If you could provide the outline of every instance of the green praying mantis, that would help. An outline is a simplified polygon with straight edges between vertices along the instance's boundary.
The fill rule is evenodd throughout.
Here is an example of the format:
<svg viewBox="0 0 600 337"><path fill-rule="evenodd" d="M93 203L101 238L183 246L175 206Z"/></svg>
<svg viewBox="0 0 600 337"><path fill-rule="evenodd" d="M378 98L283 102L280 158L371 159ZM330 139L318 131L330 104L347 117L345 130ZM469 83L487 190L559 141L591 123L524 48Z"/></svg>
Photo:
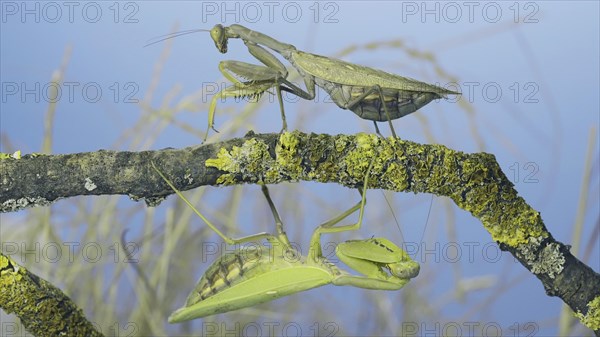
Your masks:
<svg viewBox="0 0 600 337"><path fill-rule="evenodd" d="M258 97L271 88L275 88L279 102L282 120L282 131L287 130L287 125L281 91L285 91L307 100L313 100L316 94L315 85L325 90L338 107L352 111L361 118L374 121L376 132L381 135L376 122L388 122L393 136L396 137L392 121L414 112L434 100L460 93L410 78L324 56L300 51L293 45L281 42L265 34L251 30L241 25L224 26L217 24L209 31L217 49L222 53L227 53L229 39L241 39L247 47L250 54L265 66L238 61L222 61L219 65L220 72L234 84L214 95L209 106L208 126L204 141L207 139L210 129L217 131L214 127L214 119L217 101L229 97ZM265 47L279 54L293 66L304 80L306 91L287 80L288 71L281 61L268 51ZM168 38L207 30L197 29L173 34L149 44L158 42ZM242 83L236 76L248 80Z"/></svg>
<svg viewBox="0 0 600 337"><path fill-rule="evenodd" d="M253 249L241 249L222 255L207 270L187 298L185 305L171 314L168 320L171 324L240 309L325 285L330 284L380 290L398 290L419 274L420 267L404 250L385 238L374 238L363 240L350 240L336 246L336 254L340 260L363 276L354 275L338 267L323 256L320 239L322 234L356 230L362 227L369 173L365 175L360 202L338 216L320 225L313 231L307 256L303 256L299 250L293 248L283 228L283 224L265 185L260 186L272 212L276 226L276 236L265 232L236 239L230 238L224 234L198 211L165 176L152 164L155 170L185 203L213 230L228 244L236 244L268 240L270 247L262 245ZM359 209L359 218L355 224L340 226L336 225Z"/></svg>

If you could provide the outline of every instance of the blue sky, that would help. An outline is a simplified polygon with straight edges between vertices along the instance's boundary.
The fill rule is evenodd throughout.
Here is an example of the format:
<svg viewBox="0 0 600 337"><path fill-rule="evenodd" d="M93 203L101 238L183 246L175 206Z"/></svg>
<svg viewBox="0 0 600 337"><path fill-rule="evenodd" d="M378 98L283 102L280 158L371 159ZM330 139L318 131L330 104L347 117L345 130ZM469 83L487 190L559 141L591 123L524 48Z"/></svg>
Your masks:
<svg viewBox="0 0 600 337"><path fill-rule="evenodd" d="M492 152L521 195L541 213L550 231L558 240L569 243L579 197L590 129L599 125L599 42L598 3L590 1L492 2L397 2L393 1L301 2L200 2L182 1L41 3L2 1L0 66L2 89L0 128L3 137L0 150L8 152L9 145L26 153L41 151L49 80L61 63L67 48L72 48L58 104L54 132L53 153L87 152L102 149L127 150L116 140L144 114L139 105L151 84L154 68L167 41L143 48L148 40L175 30L210 28L215 24L241 24L313 53L332 56L353 45L357 50L344 56L345 60L434 83L458 82L467 105L450 101L434 102L414 114L393 122L400 137L418 142L432 142L423 129L429 128L436 142L464 152ZM216 67L219 61L230 59L255 62L240 41L231 41L228 54L219 54L205 32L171 39L172 47L150 105L157 108L173 87L180 86L176 100L224 80ZM317 102L285 103L290 127L309 132L332 133L372 132L372 124L321 100ZM531 275L518 287L505 293L507 298L499 302L493 314L500 322L552 320L559 314L560 301L546 297L540 284ZM459 242L490 243L489 235L466 212L458 212L455 219ZM280 131L278 104L266 104L248 125L258 132ZM198 138L171 126L148 148L181 147L201 143ZM598 216L598 137L596 132L594 165L596 170L582 243L586 243ZM423 224L430 196L398 195L399 208L420 199L415 208L405 210L406 222ZM204 131L208 96L198 101L204 108L179 117ZM501 278L497 265L481 263L465 265L465 273L474 276L489 273ZM420 225L404 229L405 240L419 241L424 227ZM370 42L402 41L402 47L367 48ZM452 272L442 262L425 265L424 270L443 270L436 277ZM411 56L406 50L429 52L435 63ZM599 271L598 244L596 240L590 265ZM513 299L528 295L531 303L515 309ZM436 240L449 240L445 233L428 233L431 245ZM218 107L241 110L245 103L226 102ZM217 129L231 115L217 114ZM510 272L523 274L523 268L517 265ZM444 222L444 215L440 212L436 221ZM435 198L434 208L445 201ZM442 289L445 283L441 280L435 284ZM310 186L320 194L320 186ZM322 193L337 193L330 188ZM382 124L384 134L389 130Z"/></svg>

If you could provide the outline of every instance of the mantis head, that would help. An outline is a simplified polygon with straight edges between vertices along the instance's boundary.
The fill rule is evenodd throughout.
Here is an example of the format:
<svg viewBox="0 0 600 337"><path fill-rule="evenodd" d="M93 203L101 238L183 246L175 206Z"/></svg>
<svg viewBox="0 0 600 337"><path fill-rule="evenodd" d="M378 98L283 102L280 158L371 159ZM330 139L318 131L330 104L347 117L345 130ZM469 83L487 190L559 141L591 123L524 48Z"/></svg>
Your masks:
<svg viewBox="0 0 600 337"><path fill-rule="evenodd" d="M420 269L420 265L415 261L411 259L407 252L402 249L386 238L371 238L364 240L350 240L339 244L336 248L336 254L340 260L356 271L371 277L382 279L395 280L408 280L418 276Z"/></svg>
<svg viewBox="0 0 600 337"><path fill-rule="evenodd" d="M225 27L220 24L216 24L210 31L210 35L214 42L217 49L222 53L226 53L227 51L227 45L228 39L227 35L225 31Z"/></svg>
<svg viewBox="0 0 600 337"><path fill-rule="evenodd" d="M410 258L406 252L402 250L403 254L402 260L392 264L387 264L386 267L392 275L397 277L401 279L410 279L415 277L419 275L420 269L420 265L415 261Z"/></svg>

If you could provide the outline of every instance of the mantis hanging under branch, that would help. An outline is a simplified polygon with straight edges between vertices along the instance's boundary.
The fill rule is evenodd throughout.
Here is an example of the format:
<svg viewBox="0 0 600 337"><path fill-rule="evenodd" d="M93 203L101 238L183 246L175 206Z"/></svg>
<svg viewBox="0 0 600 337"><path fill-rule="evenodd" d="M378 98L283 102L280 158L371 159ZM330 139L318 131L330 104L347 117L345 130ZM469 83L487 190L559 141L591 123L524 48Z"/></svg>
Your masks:
<svg viewBox="0 0 600 337"><path fill-rule="evenodd" d="M265 239L270 243L270 247L262 245L253 249L239 249L221 256L206 271L188 297L184 306L171 314L169 318L169 323L176 323L240 309L269 301L303 291L329 284L379 290L398 290L419 274L420 267L404 250L385 238L373 238L365 240L352 240L341 243L336 247L336 254L341 261L363 275L357 276L339 268L323 256L320 239L323 233L334 233L359 229L362 225L365 205L368 180L368 173L364 181L361 200L355 205L338 216L318 226L313 233L307 256L303 256L299 250L293 248L283 228L283 224L265 185L262 185L262 191L269 205L275 221L277 235L261 233L237 239L229 238L219 230L194 207L152 163L155 170L176 193L212 229L229 244L236 244ZM350 225L334 226L359 209L359 222Z"/></svg>
<svg viewBox="0 0 600 337"><path fill-rule="evenodd" d="M221 61L218 68L224 76L243 90L230 87L213 96L209 109L208 129L204 141L211 127L214 131L214 117L218 98L254 96L259 95L271 88L275 88L278 97L282 119L282 131L287 129L281 90L286 91L307 100L313 100L316 94L315 84L325 90L340 108L350 110L360 117L374 122L377 133L380 134L376 122L388 121L393 136L397 137L391 121L414 112L434 100L461 93L429 84L413 79L328 57L300 51L293 45L281 42L265 34L251 30L241 25L224 26L217 24L209 32L218 50L222 53L227 53L228 39L238 38L243 41L252 55L265 66L261 66L238 61ZM290 62L304 80L306 91L287 80L288 72L284 65L264 47L271 49ZM173 34L170 37L207 30L197 29ZM241 83L235 76L249 80ZM263 85L254 85L259 81Z"/></svg>

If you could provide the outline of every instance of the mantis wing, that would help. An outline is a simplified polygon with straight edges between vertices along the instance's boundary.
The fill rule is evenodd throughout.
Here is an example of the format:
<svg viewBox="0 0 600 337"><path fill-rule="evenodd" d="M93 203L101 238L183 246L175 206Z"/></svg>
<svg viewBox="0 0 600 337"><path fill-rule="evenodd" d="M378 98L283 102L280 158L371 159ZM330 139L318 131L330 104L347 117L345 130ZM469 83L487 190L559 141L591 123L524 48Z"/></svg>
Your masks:
<svg viewBox="0 0 600 337"><path fill-rule="evenodd" d="M249 255L251 259L246 258L243 252L230 253L223 256L212 264L187 299L185 306L175 311L169 318L169 323L175 323L231 311L251 306L324 285L332 282L332 273L323 265L309 265L299 260L294 261L282 256L272 256L268 247L262 247Z"/></svg>
<svg viewBox="0 0 600 337"><path fill-rule="evenodd" d="M405 91L426 92L431 92L443 97L449 94L460 94L440 87L422 82L414 79L393 74L383 71L351 63L337 59L299 51L295 51L292 54L293 63L311 75L335 83L353 86L356 85L367 87L378 85L383 88L387 88Z"/></svg>

